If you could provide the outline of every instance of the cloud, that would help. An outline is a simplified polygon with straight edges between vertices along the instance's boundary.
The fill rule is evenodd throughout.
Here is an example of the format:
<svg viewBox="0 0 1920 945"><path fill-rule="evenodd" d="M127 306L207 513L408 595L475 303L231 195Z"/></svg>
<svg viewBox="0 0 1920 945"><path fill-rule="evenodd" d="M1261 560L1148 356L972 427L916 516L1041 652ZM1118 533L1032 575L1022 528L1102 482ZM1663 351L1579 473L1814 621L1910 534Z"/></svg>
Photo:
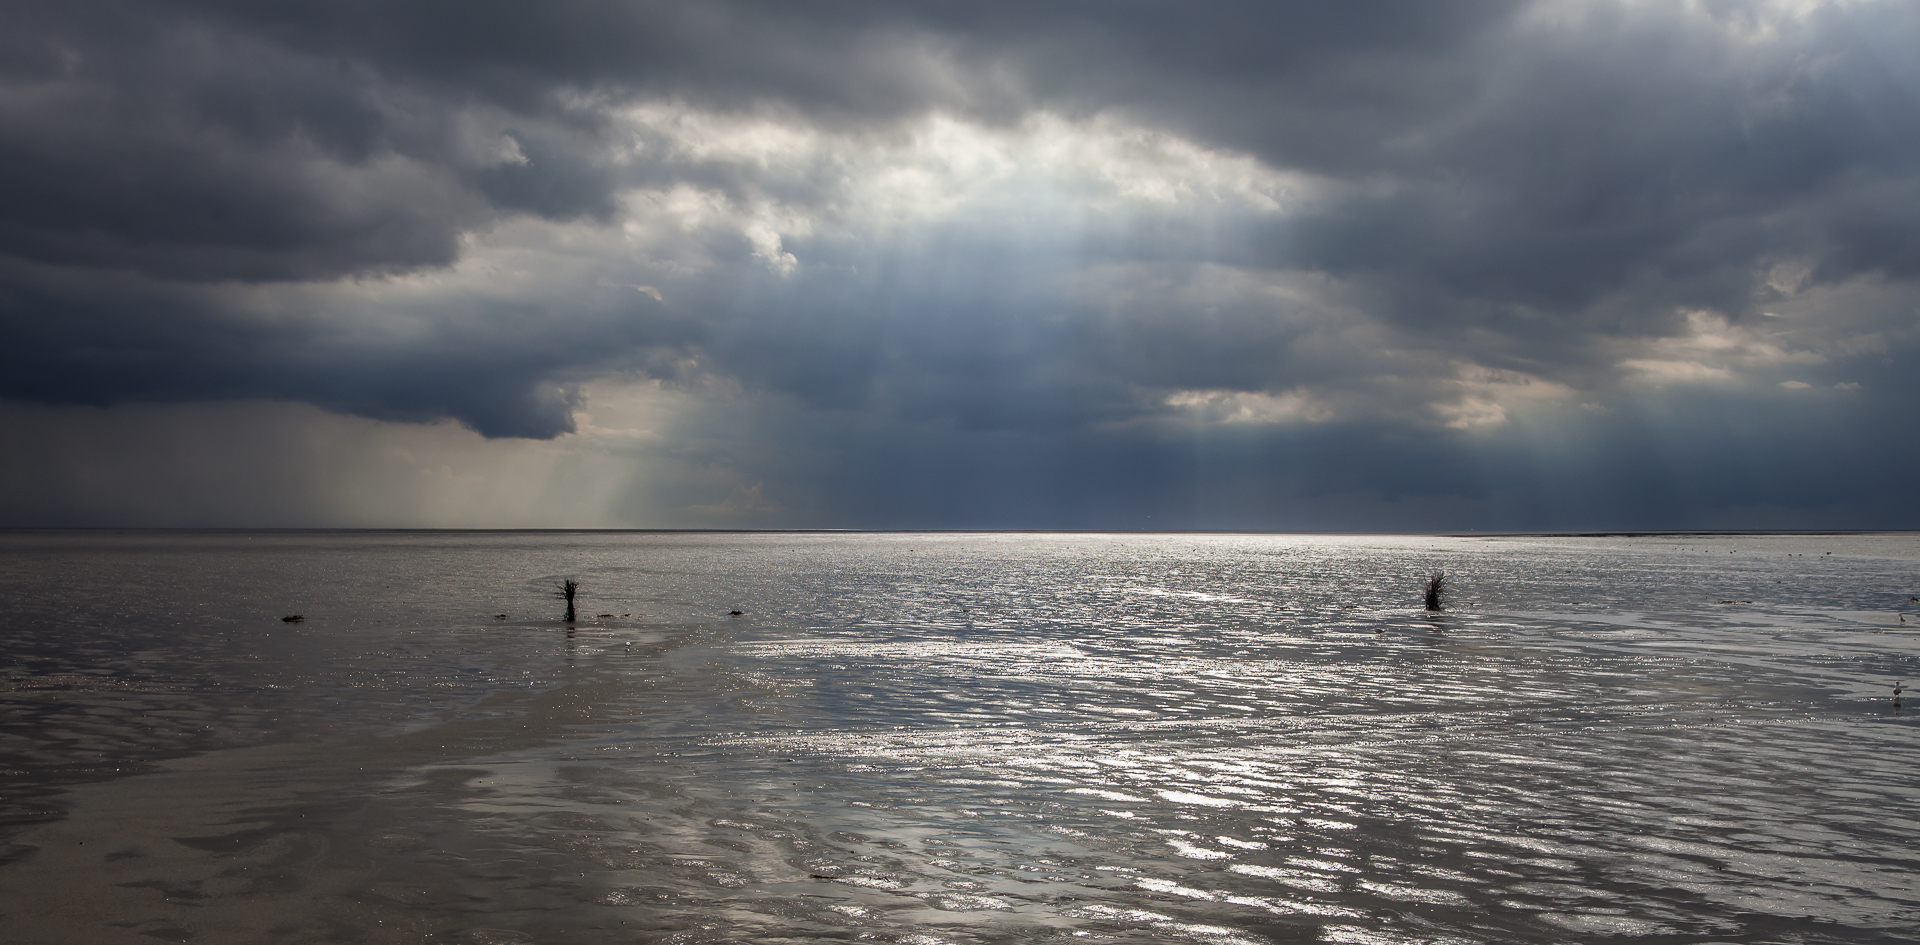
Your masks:
<svg viewBox="0 0 1920 945"><path fill-rule="evenodd" d="M525 439L484 439L451 423L395 424L331 414L306 405L255 401L123 406L110 410L0 403L0 420L13 438L34 444L35 451L11 450L0 464L0 517L19 525L194 527L477 527L602 526L618 519L618 498L639 467L634 463Z"/></svg>
<svg viewBox="0 0 1920 945"><path fill-rule="evenodd" d="M1215 390L1182 390L1167 396L1165 403L1169 407L1188 412L1196 421L1204 423L1257 424L1324 422L1333 418L1332 409L1297 391L1274 393Z"/></svg>
<svg viewBox="0 0 1920 945"><path fill-rule="evenodd" d="M1920 137L1915 9L1892 2L1669 4L1583 0L1446 4L895 4L880 8L760 2L487 4L16 3L0 53L0 381L20 431L72 406L212 419L223 404L308 405L497 469L447 445L448 423L555 458L594 443L658 479L600 505L623 522L1076 524L1219 523L1325 523L1307 508L1438 510L1406 521L1544 521L1585 488L1596 520L1644 507L1679 522L1725 478L1744 508L1828 507L1832 495L1808 476L1734 469L1731 433L1809 448L1866 421L1910 426L1913 385L1898 367L1920 346ZM677 404L642 427L613 426L595 391L648 390ZM1568 474L1572 455L1615 478ZM103 451L61 439L93 464Z"/></svg>

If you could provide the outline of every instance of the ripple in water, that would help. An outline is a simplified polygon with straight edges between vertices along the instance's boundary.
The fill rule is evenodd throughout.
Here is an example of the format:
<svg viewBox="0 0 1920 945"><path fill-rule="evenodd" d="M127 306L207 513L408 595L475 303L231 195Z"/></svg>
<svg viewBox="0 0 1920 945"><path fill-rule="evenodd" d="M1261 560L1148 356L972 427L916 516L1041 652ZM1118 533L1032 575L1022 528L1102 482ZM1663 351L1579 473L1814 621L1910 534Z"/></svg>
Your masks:
<svg viewBox="0 0 1920 945"><path fill-rule="evenodd" d="M1920 647L1897 620L1920 583L1920 541L1908 536L1544 539L961 535L347 535L12 536L8 598L57 567L104 575L82 612L9 611L8 727L14 854L0 873L0 907L45 940L700 941L1685 942L1898 942L1920 923L1913 718L1891 707L1891 684L1920 677ZM597 608L631 616L565 627L537 614L549 575L579 576ZM1455 575L1456 604L1437 615L1419 610L1419 586L1436 567ZM293 595L310 618L296 630L267 623Z"/></svg>

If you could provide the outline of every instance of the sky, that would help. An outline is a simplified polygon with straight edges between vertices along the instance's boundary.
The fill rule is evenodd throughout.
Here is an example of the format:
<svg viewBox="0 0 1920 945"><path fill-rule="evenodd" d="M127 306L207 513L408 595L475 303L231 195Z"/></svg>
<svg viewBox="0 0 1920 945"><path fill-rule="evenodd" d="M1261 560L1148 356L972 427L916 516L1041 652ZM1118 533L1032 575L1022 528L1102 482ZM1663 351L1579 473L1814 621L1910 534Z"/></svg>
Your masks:
<svg viewBox="0 0 1920 945"><path fill-rule="evenodd" d="M1133 0L818 2L6 0L0 55L0 526L1204 529L1310 531L1920 528L1920 16L1905 0L1620 0L1144 3Z"/></svg>

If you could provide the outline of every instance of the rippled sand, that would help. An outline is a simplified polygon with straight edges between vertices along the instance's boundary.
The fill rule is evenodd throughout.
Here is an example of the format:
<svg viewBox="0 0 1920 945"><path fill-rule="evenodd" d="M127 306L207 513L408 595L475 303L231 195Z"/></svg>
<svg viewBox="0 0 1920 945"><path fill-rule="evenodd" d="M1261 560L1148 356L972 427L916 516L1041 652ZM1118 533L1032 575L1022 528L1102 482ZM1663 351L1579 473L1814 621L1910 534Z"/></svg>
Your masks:
<svg viewBox="0 0 1920 945"><path fill-rule="evenodd" d="M1891 685L1919 678L1920 584L1920 539L1904 536L1429 539L1212 536L76 535L14 533L0 546L9 668L1 681L8 834L0 897L8 942L1038 942L1907 942L1920 924L1916 708L1894 709ZM542 594L558 574L581 577L592 617L566 629ZM1454 577L1456 602L1437 616L1418 610L1420 581L1442 566ZM84 575L66 606L24 593L55 574Z"/></svg>

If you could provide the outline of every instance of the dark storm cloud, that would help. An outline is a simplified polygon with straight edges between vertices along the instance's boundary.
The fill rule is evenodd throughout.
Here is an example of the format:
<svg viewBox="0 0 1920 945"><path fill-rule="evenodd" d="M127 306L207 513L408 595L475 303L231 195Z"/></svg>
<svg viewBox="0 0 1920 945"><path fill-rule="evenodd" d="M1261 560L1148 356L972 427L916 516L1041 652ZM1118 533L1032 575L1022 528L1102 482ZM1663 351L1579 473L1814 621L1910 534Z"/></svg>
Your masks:
<svg viewBox="0 0 1920 945"><path fill-rule="evenodd" d="M1152 88L1167 112L1184 112L1246 81L1271 84L1329 61L1335 71L1361 68L1341 55L1383 56L1434 45L1485 19L1484 10L1464 8L1441 18L1426 4L1362 5L1337 16L1311 4L1293 13L1262 4L1174 10L1158 5L921 5L670 3L155 3L14 3L5 67L14 87L1 144L8 211L2 250L43 261L135 269L170 279L296 279L408 269L450 261L457 232L499 212L605 216L616 180L591 158L600 116L565 95L662 96L738 107L774 101L820 116L872 122L940 107L1016 113L1052 95L1100 110ZM515 134L526 163L492 163L461 139L461 111L480 109ZM1241 128L1246 119L1215 114L1205 124ZM937 77L922 52L958 70ZM994 82L989 74L1008 66L1026 71Z"/></svg>
<svg viewBox="0 0 1920 945"><path fill-rule="evenodd" d="M1445 496L1528 495L1532 474L1644 505L1629 469L1665 469L1686 482L1756 482L1752 496L1821 494L1806 477L1655 460L1756 409L1780 420L1770 435L1813 448L1858 415L1909 423L1893 364L1914 351L1920 229L1920 11L1910 4L1362 3L494 3L20 2L10 3L0 66L0 396L41 404L273 399L390 421L453 418L488 436L548 438L573 430L582 387L603 376L727 383L815 419L762 433L775 442L800 429L888 482L855 490L868 504L963 468L980 508L1073 508L1156 507L1191 524L1229 516L1142 498L1210 488L1218 509L1259 507L1263 493ZM1522 429L1548 402L1608 456L1577 477L1530 453L1552 433ZM1721 405L1685 385L1704 378L1732 392ZM935 118L959 124L954 140L926 145ZM980 483L1034 483L1017 502ZM1639 410L1670 410L1656 426L1628 422ZM820 487L844 518L866 514Z"/></svg>
<svg viewBox="0 0 1920 945"><path fill-rule="evenodd" d="M1738 306L1726 273L1780 250L1819 253L1824 277L1838 279L1867 270L1911 274L1912 202L1894 199L1909 192L1920 166L1920 124L1895 118L1915 114L1920 76L1908 57L1886 58L1861 48L1861 32L1920 37L1920 23L1911 7L1892 5L1855 18L1840 10L1824 9L1791 42L1763 48L1746 59L1682 17L1650 13L1628 23L1604 16L1589 27L1500 47L1489 78L1499 83L1457 119L1432 114L1445 124L1388 158L1400 185L1393 195L1356 202L1307 227L1293 247L1303 260L1335 268L1386 271L1456 295L1495 298L1560 310L1582 306L1647 272L1667 280L1677 301Z"/></svg>
<svg viewBox="0 0 1920 945"><path fill-rule="evenodd" d="M1270 431L1233 427L1139 435L1109 430L1004 430L966 439L939 425L851 427L820 420L803 428L761 428L753 439L768 452L733 454L748 478L790 471L794 465L776 454L791 444L861 459L771 493L777 499L814 487L819 518L793 524L856 527L1174 529L1342 531L1879 528L1920 521L1920 502L1907 486L1906 470L1920 460L1920 445L1886 432L1887 411L1872 409L1842 415L1784 394L1741 405L1692 394L1653 410L1607 415L1552 429L1514 427L1469 443L1430 427L1329 425ZM1817 461L1782 462L1784 454L1807 450Z"/></svg>
<svg viewBox="0 0 1920 945"><path fill-rule="evenodd" d="M299 401L376 419L424 421L457 417L487 436L547 437L571 428L572 387L589 371L630 367L633 351L684 342L691 330L652 300L620 287L578 292L567 299L569 318L554 321L536 306L495 306L401 333L360 329L299 317L268 317L240 308L229 294L205 286L162 284L128 273L82 274L26 264L0 264L10 291L0 298L0 376L16 398L104 406L126 398L173 401L261 398Z"/></svg>

